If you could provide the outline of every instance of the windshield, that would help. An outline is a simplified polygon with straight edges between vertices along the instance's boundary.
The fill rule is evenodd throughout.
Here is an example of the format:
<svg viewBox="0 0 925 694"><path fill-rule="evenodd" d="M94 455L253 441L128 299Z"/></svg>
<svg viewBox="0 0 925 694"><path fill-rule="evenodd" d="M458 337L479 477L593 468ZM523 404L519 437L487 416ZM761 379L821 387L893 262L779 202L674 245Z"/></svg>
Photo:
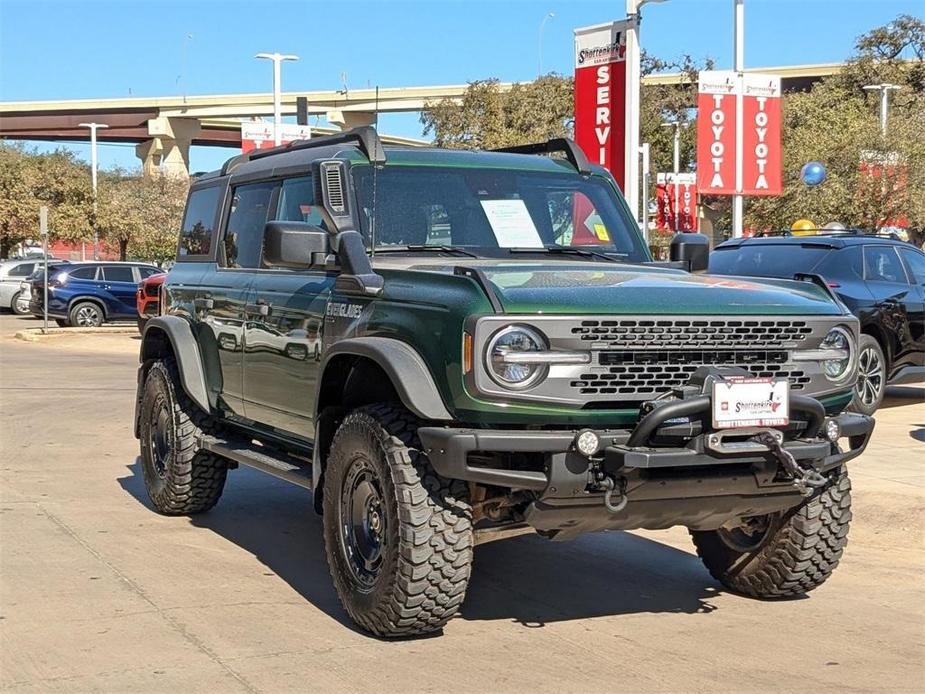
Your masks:
<svg viewBox="0 0 925 694"><path fill-rule="evenodd" d="M746 244L738 247L717 248L710 256L708 272L712 274L790 278L796 273L808 273L833 249L823 246L784 244L755 245Z"/></svg>
<svg viewBox="0 0 925 694"><path fill-rule="evenodd" d="M572 248L607 254L615 259L642 262L650 259L637 228L607 181L597 177L585 178L576 175L496 169L387 166L377 171L375 177L375 211L373 199L373 171L369 166L353 167L354 182L361 211L361 230L369 245L372 234L377 249L412 247L456 247L495 257L508 254L509 249L541 252L550 247Z"/></svg>

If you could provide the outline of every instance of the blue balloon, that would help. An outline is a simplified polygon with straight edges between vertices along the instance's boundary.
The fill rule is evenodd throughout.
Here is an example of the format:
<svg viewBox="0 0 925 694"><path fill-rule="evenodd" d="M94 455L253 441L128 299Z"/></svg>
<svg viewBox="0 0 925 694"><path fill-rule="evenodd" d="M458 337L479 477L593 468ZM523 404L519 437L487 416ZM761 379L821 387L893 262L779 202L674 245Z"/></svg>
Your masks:
<svg viewBox="0 0 925 694"><path fill-rule="evenodd" d="M802 168L800 174L801 181L808 187L814 187L824 182L827 175L826 167L820 162L816 161L812 161L805 164Z"/></svg>

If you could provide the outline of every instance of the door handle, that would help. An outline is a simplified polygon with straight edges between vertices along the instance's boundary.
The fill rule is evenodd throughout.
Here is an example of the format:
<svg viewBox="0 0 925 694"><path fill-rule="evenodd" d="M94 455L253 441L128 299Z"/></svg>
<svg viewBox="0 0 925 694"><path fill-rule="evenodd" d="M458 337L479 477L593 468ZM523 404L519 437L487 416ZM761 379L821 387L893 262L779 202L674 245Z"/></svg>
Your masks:
<svg viewBox="0 0 925 694"><path fill-rule="evenodd" d="M245 309L245 313L251 315L268 316L270 312L270 306L265 303L257 303L255 304L246 304Z"/></svg>
<svg viewBox="0 0 925 694"><path fill-rule="evenodd" d="M195 298L193 303L195 308L205 310L209 310L213 309L214 305L214 300L210 298Z"/></svg>

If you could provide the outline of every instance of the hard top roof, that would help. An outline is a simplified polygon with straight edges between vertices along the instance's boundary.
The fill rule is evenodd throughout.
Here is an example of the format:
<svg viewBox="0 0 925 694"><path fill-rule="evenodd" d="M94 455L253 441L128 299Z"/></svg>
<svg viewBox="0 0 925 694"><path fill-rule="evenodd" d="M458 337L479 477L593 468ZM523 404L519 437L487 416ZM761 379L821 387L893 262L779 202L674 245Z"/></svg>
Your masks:
<svg viewBox="0 0 925 694"><path fill-rule="evenodd" d="M844 234L789 236L763 236L744 238L730 239L717 246L715 250L725 250L746 246L769 245L802 246L821 246L838 249L853 245L868 244L872 243L885 244L910 245L900 239L891 236L883 235L859 233L842 233Z"/></svg>

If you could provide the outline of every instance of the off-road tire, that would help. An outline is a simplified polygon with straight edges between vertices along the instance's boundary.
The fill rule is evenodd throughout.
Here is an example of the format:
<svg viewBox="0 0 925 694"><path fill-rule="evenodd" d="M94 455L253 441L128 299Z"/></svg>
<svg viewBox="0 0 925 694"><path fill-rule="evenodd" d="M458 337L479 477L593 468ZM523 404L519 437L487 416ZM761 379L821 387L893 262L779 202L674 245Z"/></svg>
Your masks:
<svg viewBox="0 0 925 694"><path fill-rule="evenodd" d="M144 317L139 317L137 320L137 326L139 333L143 333L146 325L149 319Z"/></svg>
<svg viewBox="0 0 925 694"><path fill-rule="evenodd" d="M334 436L324 473L323 504L325 552L334 586L347 613L362 628L382 638L420 635L440 630L457 611L464 600L473 557L473 534L467 484L438 476L421 450L417 434L418 420L399 405L381 404L365 407L347 415ZM386 519L380 567L370 587L361 586L350 568L341 513L345 483L353 466L358 464L372 471L381 487L382 515Z"/></svg>
<svg viewBox="0 0 925 694"><path fill-rule="evenodd" d="M146 490L157 511L166 515L188 515L207 511L217 503L222 493L227 473L227 465L224 459L200 449L199 440L201 435L215 430L212 418L193 403L182 389L178 369L173 358L155 361L147 372L141 404L140 425L141 462ZM160 415L168 451L159 461L155 439Z"/></svg>
<svg viewBox="0 0 925 694"><path fill-rule="evenodd" d="M866 334L861 334L858 345L858 362L859 373L852 400L849 406L850 411L872 416L881 405L884 399L887 377L887 365L882 347L874 337ZM875 368L879 371L879 376L875 378L863 372ZM869 391L862 393L861 388L870 387ZM873 367L871 360L875 360L877 367Z"/></svg>
<svg viewBox="0 0 925 694"><path fill-rule="evenodd" d="M69 312L68 317L69 325L77 327L100 327L105 321L105 314L102 308L94 302L90 301L79 301L72 306ZM89 316L93 316L91 325Z"/></svg>
<svg viewBox="0 0 925 694"><path fill-rule="evenodd" d="M22 292L20 291L14 294L11 300L10 308L13 314L18 315L28 315L31 313L27 304L25 307L19 306L19 302Z"/></svg>
<svg viewBox="0 0 925 694"><path fill-rule="evenodd" d="M690 531L698 554L714 578L735 592L752 597L766 599L796 597L811 591L826 581L838 564L846 545L851 515L850 481L845 467L831 474L831 483L795 508L781 514L774 514L764 542L753 551L743 552L732 549L720 536L720 531Z"/></svg>

